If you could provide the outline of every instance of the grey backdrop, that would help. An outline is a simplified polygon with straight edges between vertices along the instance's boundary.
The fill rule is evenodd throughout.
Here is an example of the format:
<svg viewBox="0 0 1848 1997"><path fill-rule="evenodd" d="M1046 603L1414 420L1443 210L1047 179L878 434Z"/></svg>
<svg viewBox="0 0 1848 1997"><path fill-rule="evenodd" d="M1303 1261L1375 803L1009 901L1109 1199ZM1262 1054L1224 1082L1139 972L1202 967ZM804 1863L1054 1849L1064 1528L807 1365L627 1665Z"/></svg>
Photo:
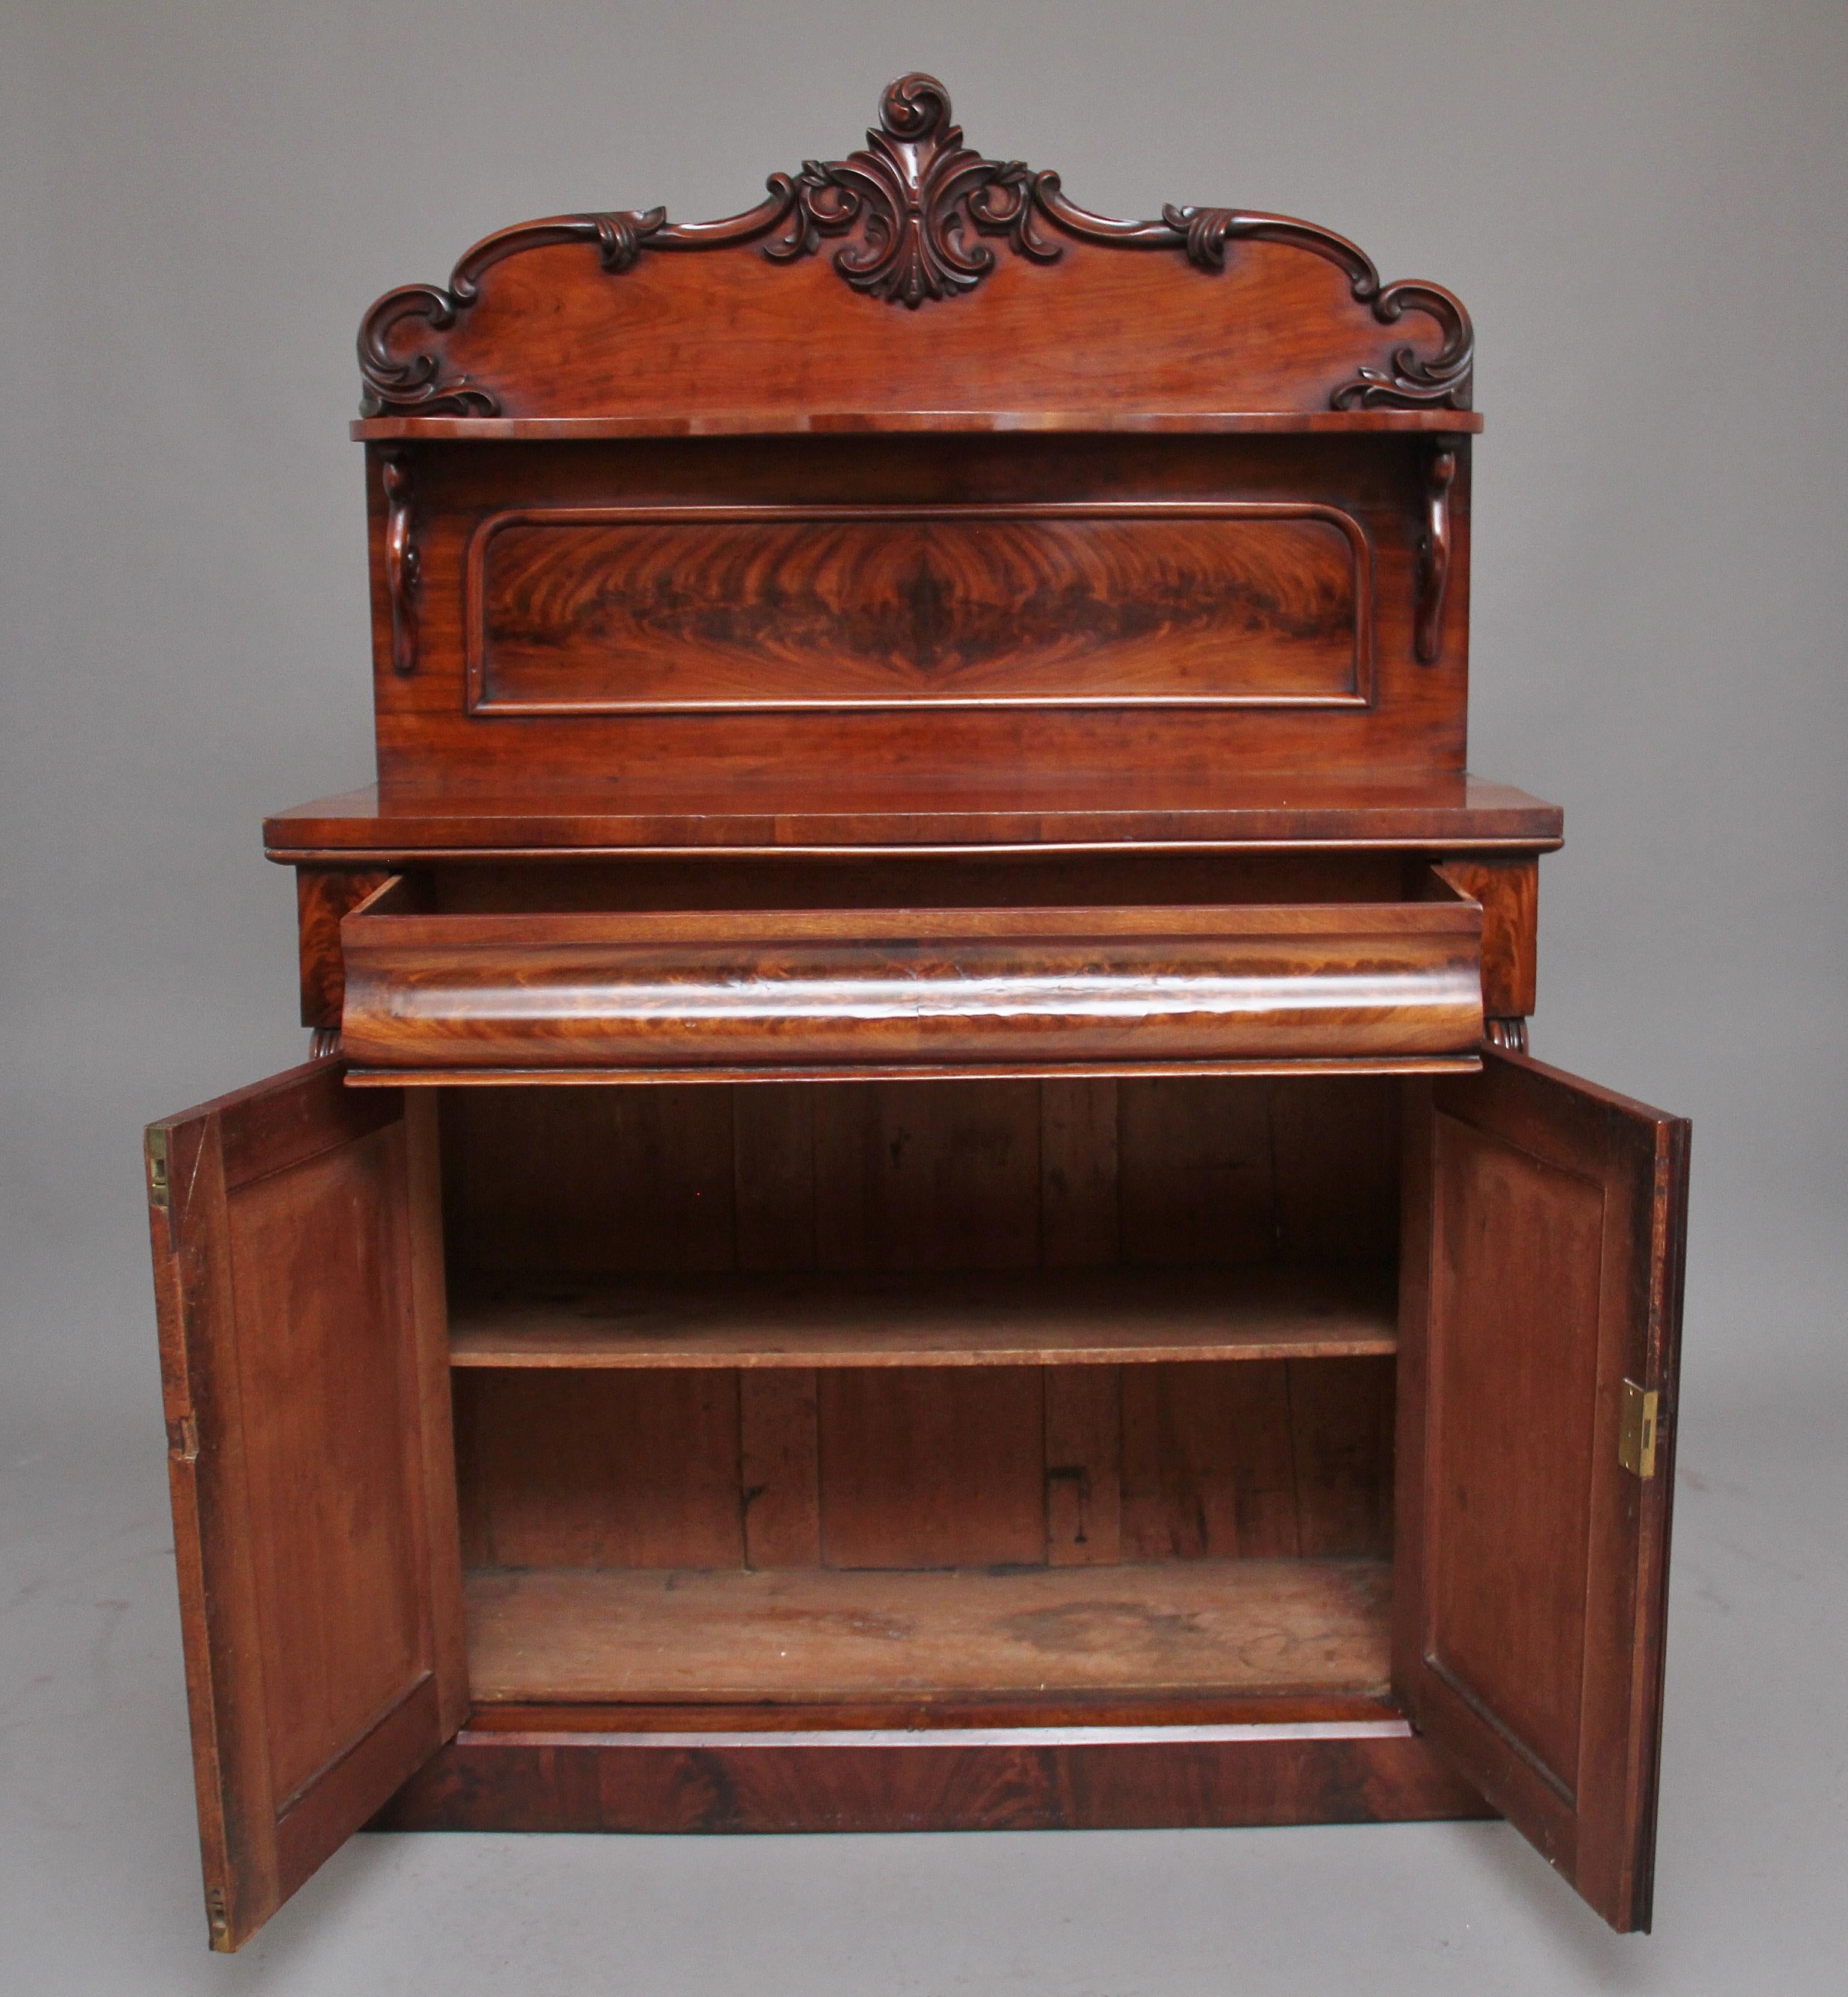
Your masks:
<svg viewBox="0 0 1848 1997"><path fill-rule="evenodd" d="M1246 5L636 5L12 0L5 23L4 460L4 1388L0 1405L0 1981L22 1991L1202 1992L1839 1990L1843 1863L1843 520L1848 10L1839 0ZM260 857L261 812L365 779L370 749L353 326L388 284L436 277L490 226L564 209L665 204L686 219L748 205L767 170L851 146L889 76L915 66L940 73L976 145L1060 169L1078 200L1115 214L1189 199L1300 212L1355 236L1391 277L1433 274L1468 301L1480 338L1472 765L1566 804L1568 846L1543 864L1539 1054L1696 1119L1693 1237L1657 1938L1609 1938L1505 1826L880 1840L358 1840L234 1963L203 1952L137 1152L141 1122L295 1061L290 877Z"/></svg>

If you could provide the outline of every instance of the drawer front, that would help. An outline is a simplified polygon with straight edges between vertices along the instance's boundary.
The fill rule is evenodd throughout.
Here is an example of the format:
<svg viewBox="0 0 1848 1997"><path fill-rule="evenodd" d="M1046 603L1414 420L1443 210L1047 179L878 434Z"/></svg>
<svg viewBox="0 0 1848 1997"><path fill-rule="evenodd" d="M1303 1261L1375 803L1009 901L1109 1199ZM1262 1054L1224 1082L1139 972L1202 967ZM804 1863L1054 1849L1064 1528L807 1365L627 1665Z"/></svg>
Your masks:
<svg viewBox="0 0 1848 1997"><path fill-rule="evenodd" d="M356 1064L390 1070L832 1071L973 1066L1037 1067L1433 1057L1471 1051L1481 1040L1481 909L1467 900L1351 905L1036 910L772 911L686 914L424 916L391 913L388 895L346 919L343 1050Z"/></svg>

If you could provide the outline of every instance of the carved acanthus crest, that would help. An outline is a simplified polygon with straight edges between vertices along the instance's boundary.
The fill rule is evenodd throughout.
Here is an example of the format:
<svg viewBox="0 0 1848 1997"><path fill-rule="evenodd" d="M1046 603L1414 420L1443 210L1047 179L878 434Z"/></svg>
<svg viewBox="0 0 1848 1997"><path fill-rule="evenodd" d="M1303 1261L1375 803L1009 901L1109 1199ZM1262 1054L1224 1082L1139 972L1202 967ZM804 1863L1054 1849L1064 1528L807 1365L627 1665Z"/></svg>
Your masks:
<svg viewBox="0 0 1848 1997"><path fill-rule="evenodd" d="M797 181L795 229L767 247L766 254L781 261L815 252L823 238L857 233L860 240L837 253L833 265L853 288L915 309L928 299L943 298L974 287L994 267L995 253L973 239L977 232L1009 234L1016 251L1047 261L1060 254L1030 231L1029 171L1022 162L998 164L967 147L943 86L928 75L911 74L888 87L881 102L881 129L869 131L867 148L837 162L806 161Z"/></svg>

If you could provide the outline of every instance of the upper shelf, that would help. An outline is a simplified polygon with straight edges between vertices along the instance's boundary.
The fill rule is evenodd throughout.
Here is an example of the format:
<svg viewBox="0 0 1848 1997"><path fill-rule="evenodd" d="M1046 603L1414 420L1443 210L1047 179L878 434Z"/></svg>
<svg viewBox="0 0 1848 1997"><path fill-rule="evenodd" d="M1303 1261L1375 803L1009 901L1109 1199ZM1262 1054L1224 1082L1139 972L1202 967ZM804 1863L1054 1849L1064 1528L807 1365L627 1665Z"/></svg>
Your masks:
<svg viewBox="0 0 1848 1997"><path fill-rule="evenodd" d="M1371 435L1479 434L1484 424L1480 412L1450 409L1274 410L1271 411L1091 409L904 409L868 410L746 409L620 416L529 417L388 416L356 419L350 427L354 440L372 442L548 442L794 435L1067 433L1177 435Z"/></svg>

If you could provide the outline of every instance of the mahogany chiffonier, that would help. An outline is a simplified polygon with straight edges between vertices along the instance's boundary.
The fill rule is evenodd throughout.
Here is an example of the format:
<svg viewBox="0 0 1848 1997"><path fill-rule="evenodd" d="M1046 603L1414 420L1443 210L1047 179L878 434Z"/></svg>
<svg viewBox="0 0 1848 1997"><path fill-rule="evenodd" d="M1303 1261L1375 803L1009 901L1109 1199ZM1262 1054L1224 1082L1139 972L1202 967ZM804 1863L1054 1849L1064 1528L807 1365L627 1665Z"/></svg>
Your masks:
<svg viewBox="0 0 1848 1997"><path fill-rule="evenodd" d="M211 1943L234 1949L360 1827L728 1832L1237 1825L1505 1815L1614 1926L1650 1921L1688 1126L1529 1059L1538 856L1560 843L1558 809L1466 773L1472 329L1449 291L1381 278L1351 242L1281 216L1191 206L1118 222L1076 205L1057 177L967 148L940 84L914 74L891 85L864 150L773 176L757 207L711 224L639 211L556 216L487 236L448 280L388 293L360 328L378 784L271 819L267 854L297 872L305 1065L152 1126L146 1141L178 1559Z"/></svg>

